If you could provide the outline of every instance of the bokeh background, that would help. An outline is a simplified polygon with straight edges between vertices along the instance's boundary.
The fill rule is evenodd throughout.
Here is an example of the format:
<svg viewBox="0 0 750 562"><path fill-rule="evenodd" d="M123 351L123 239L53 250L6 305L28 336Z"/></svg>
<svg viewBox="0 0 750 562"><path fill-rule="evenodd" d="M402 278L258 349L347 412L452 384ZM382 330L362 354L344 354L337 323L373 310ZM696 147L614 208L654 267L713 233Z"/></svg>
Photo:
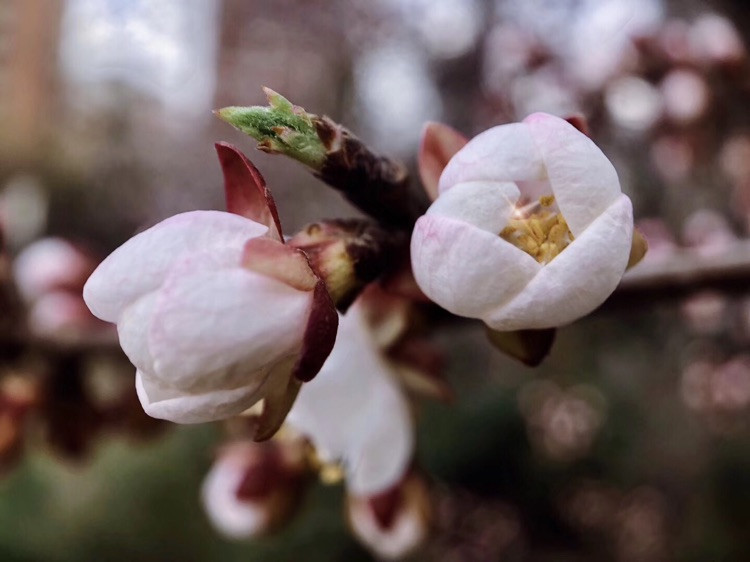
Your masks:
<svg viewBox="0 0 750 562"><path fill-rule="evenodd" d="M3 266L7 275L25 247L44 237L58 238L17 284L26 302L23 318L10 318L10 304L0 311L0 374L6 393L31 371L48 397L3 455L0 483L0 561L150 560L370 560L344 527L341 487L314 486L290 525L274 537L239 544L224 540L210 526L200 506L199 487L222 435L219 426L176 427L149 421L139 414L132 387L132 369L118 353L96 345L106 329L86 316L77 294L90 266L134 233L178 211L223 207L221 178L212 143L227 139L250 153L274 192L287 233L321 217L349 216L357 213L293 161L252 151L253 142L212 117L214 107L265 103L261 85L269 86L311 111L331 115L380 151L403 160L413 169L420 129L426 120L441 120L469 135L536 111L587 116L592 136L613 161L651 248L647 261L654 270L677 254L695 263L731 261L735 283L629 296L562 330L550 357L538 370L523 367L487 346L481 328L467 322L445 327L434 338L446 354L446 376L458 393L454 404L424 403L419 410L417 461L429 475L435 503L435 537L413 560L750 561L750 312L748 232L750 225L750 13L743 1L637 0L159 0L3 0L0 6L0 222L8 255ZM75 352L57 350L43 359L20 349L15 327L22 321L39 341L75 342ZM67 285L50 296L37 274L44 263L64 263Z"/></svg>

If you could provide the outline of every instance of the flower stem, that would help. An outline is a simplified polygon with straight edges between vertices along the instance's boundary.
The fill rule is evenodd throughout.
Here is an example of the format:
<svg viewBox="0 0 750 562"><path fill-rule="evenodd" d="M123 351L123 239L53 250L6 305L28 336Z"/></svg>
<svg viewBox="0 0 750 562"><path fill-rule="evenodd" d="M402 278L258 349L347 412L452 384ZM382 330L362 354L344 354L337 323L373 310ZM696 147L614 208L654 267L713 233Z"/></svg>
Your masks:
<svg viewBox="0 0 750 562"><path fill-rule="evenodd" d="M429 204L426 195L420 190L412 189L406 167L400 162L375 153L364 143L344 127L327 117L309 113L272 90L264 88L270 104L266 107L226 107L215 112L221 119L257 140L259 149L268 153L283 154L304 164L326 184L339 191L353 204L365 213L382 223L408 230L426 210Z"/></svg>

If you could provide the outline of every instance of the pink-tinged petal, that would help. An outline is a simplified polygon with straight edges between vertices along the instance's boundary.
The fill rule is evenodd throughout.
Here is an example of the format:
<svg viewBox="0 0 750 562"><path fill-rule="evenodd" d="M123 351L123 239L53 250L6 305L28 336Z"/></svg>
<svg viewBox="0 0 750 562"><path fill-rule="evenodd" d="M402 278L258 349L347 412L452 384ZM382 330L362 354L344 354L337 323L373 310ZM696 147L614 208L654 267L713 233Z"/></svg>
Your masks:
<svg viewBox="0 0 750 562"><path fill-rule="evenodd" d="M228 143L220 142L215 145L224 176L226 204L229 212L251 219L267 226L269 230L269 235L281 241L283 237L280 221L274 200L261 174L248 158L239 149Z"/></svg>
<svg viewBox="0 0 750 562"><path fill-rule="evenodd" d="M116 322L124 308L141 296L158 288L164 281L172 265L187 253L222 248L235 248L238 264L244 242L249 239L264 235L268 229L263 225L233 214L215 211L194 211L176 215L133 237L107 257L90 277L83 290L84 299L94 315L109 322Z"/></svg>
<svg viewBox="0 0 750 562"><path fill-rule="evenodd" d="M249 270L275 279L302 291L312 291L319 280L311 268L305 254L299 250L269 238L255 238L247 241L243 249L242 266Z"/></svg>
<svg viewBox="0 0 750 562"><path fill-rule="evenodd" d="M201 495L204 508L214 527L230 539L238 540L255 537L264 533L269 526L270 510L263 502L242 501L238 499L236 491L246 476L247 466L237 462L229 462L220 458L212 467L202 484Z"/></svg>
<svg viewBox="0 0 750 562"><path fill-rule="evenodd" d="M220 252L191 254L172 269L160 292L149 335L149 344L154 360L155 374L175 387L189 389L206 382L206 373L234 366L228 376L232 382L216 383L224 386L233 385L241 379L243 371L252 372L270 365L299 350L312 303L312 292L300 291L275 279L238 267L225 267Z"/></svg>
<svg viewBox="0 0 750 562"><path fill-rule="evenodd" d="M359 306L356 302L341 319L336 345L317 377L302 387L300 394L287 419L289 424L311 439L319 454L326 460L338 460L344 464L349 489L358 494L376 494L388 488L400 480L408 467L412 455L414 438L411 415L404 397L388 366L376 348Z"/></svg>
<svg viewBox="0 0 750 562"><path fill-rule="evenodd" d="M219 420L238 415L254 405L262 397L256 386L242 386L233 389L219 390L208 390L201 392L188 393L162 385L139 370L136 374L136 389L138 397L145 412L152 417L183 424L203 423Z"/></svg>
<svg viewBox="0 0 750 562"><path fill-rule="evenodd" d="M347 514L350 525L356 537L375 554L378 559L394 560L403 558L419 547L429 536L432 510L428 488L418 476L411 475L392 490L375 497L358 497L349 495L347 499ZM385 514L380 506L381 502L387 502Z"/></svg>
<svg viewBox="0 0 750 562"><path fill-rule="evenodd" d="M411 240L412 265L416 281L427 296L442 307L455 314L474 318L483 316L487 311L498 307L514 298L538 272L542 268L532 257L497 236L464 222L438 216L425 215L417 221Z"/></svg>
<svg viewBox="0 0 750 562"><path fill-rule="evenodd" d="M294 364L294 360L285 360L276 365L269 375L268 383L264 389L263 405L261 413L255 419L255 426L252 438L256 441L263 441L271 438L278 430L286 418L295 401L301 387L302 383L291 375Z"/></svg>
<svg viewBox="0 0 750 562"><path fill-rule="evenodd" d="M546 176L541 156L532 137L528 127L521 123L515 123L494 127L473 138L453 157L445 168L439 182L439 190L441 194L458 183L478 181L507 182L544 180Z"/></svg>
<svg viewBox="0 0 750 562"><path fill-rule="evenodd" d="M515 299L498 308L480 316L491 328L504 331L522 329L543 329L567 324L589 313L603 303L616 287L623 275L629 256L632 237L632 205L626 195L622 195L577 238L555 258L540 270L538 274Z"/></svg>
<svg viewBox="0 0 750 562"><path fill-rule="evenodd" d="M126 308L121 315L117 325L117 330L121 347L131 362L138 370L153 373L153 361L148 342L148 335L157 299L157 292L151 292L141 297Z"/></svg>
<svg viewBox="0 0 750 562"><path fill-rule="evenodd" d="M323 280L319 280L314 290L311 310L309 315L302 342L302 348L297 362L293 370L293 375L298 381L309 382L318 373L333 349L339 324L338 314Z"/></svg>
<svg viewBox="0 0 750 562"><path fill-rule="evenodd" d="M507 224L513 209L520 195L519 190L515 183L509 182L502 183L498 182L476 181L457 184L440 196L427 211L427 216L442 216L471 224L481 229L496 235L500 233Z"/></svg>
<svg viewBox="0 0 750 562"><path fill-rule="evenodd" d="M438 182L445 167L454 154L460 150L469 141L466 137L448 125L435 122L428 122L423 129L420 144L418 158L418 165L419 173L423 186L432 202L438 198Z"/></svg>
<svg viewBox="0 0 750 562"><path fill-rule="evenodd" d="M609 207L622 194L617 174L612 164L596 145L590 139L564 120L547 114L537 113L526 118L523 123L529 130L543 158L550 184L557 203L573 234L577 236L583 232L587 226Z"/></svg>

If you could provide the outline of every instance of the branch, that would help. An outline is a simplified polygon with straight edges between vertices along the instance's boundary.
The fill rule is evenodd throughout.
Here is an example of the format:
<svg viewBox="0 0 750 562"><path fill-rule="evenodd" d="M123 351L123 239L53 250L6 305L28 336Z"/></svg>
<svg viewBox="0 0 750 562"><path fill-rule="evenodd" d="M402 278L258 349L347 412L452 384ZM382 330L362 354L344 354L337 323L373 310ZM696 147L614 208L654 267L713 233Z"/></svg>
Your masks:
<svg viewBox="0 0 750 562"><path fill-rule="evenodd" d="M601 308L610 309L661 302L674 302L701 290L712 289L731 294L743 295L750 293L750 240L741 240L730 246L720 254L707 254L691 249L682 249L662 259L645 261L626 274L618 288Z"/></svg>

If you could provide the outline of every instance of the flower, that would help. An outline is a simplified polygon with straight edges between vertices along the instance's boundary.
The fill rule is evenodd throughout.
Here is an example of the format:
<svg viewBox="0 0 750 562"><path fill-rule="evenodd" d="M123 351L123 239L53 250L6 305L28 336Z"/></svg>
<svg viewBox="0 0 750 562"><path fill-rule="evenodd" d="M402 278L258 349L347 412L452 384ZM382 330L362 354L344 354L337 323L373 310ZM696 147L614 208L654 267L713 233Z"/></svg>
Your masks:
<svg viewBox="0 0 750 562"><path fill-rule="evenodd" d="M455 315L482 319L491 329L504 331L549 328L569 323L597 308L613 292L627 267L633 239L632 204L622 193L615 168L591 140L565 120L537 112L519 123L495 127L474 138L451 157L439 178L437 199L416 223L411 242L412 265L416 281L427 296Z"/></svg>
<svg viewBox="0 0 750 562"><path fill-rule="evenodd" d="M323 281L314 273L302 252L285 245L273 201L258 171L240 152L228 145L218 143L217 150L224 171L228 209L234 212L196 211L176 215L135 236L105 259L90 277L83 290L85 301L96 317L116 323L121 346L136 368L136 390L145 411L151 416L181 423L205 422L238 415L263 399L263 410L259 417L255 439L267 438L279 427L295 398L301 382L308 380L317 373L333 344L338 318Z"/></svg>
<svg viewBox="0 0 750 562"><path fill-rule="evenodd" d="M353 532L362 543L380 558L387 559L400 559L417 549L427 538L431 521L432 509L428 489L423 480L416 474L412 473L388 490L377 495L368 497L348 496L346 508L348 522Z"/></svg>
<svg viewBox="0 0 750 562"><path fill-rule="evenodd" d="M227 445L221 449L215 462L203 482L201 493L202 502L205 510L215 528L230 539L252 538L273 532L293 515L303 493L306 479L306 464L303 444L298 441L272 441L257 443L241 441Z"/></svg>
<svg viewBox="0 0 750 562"><path fill-rule="evenodd" d="M303 388L287 419L288 424L311 440L321 461L331 463L340 463L343 467L349 492L363 497L378 494L390 488L402 479L412 458L414 439L412 421L407 402L389 366L378 350L363 313L360 299L341 318L336 344L316 379Z"/></svg>

